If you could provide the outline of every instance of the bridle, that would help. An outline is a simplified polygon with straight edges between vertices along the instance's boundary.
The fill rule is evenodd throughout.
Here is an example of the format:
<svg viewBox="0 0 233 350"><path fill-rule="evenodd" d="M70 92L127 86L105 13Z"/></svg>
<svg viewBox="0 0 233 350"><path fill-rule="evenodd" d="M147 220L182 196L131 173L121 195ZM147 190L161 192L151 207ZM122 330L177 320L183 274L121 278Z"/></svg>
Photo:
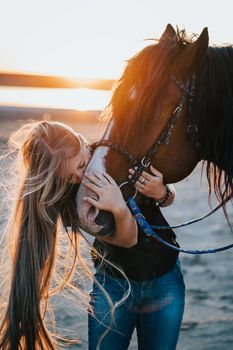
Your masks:
<svg viewBox="0 0 233 350"><path fill-rule="evenodd" d="M106 146L115 151L125 156L128 160L131 166L137 167L135 172L129 180L124 182L119 185L120 188L127 184L134 185L144 170L149 167L154 156L158 151L160 146L164 143L168 145L170 141L170 136L175 125L180 118L182 114L186 100L188 100L188 121L187 132L192 136L194 141L198 133L198 129L196 125L192 120L192 112L193 102L195 95L195 88L196 76L194 73L191 78L185 84L174 76L171 76L171 80L182 93L178 104L172 113L167 124L153 144L148 150L144 156L138 159L131 154L126 148L107 139L103 139L91 145L93 150L101 146ZM135 219L145 234L153 236L160 242L170 248L179 252L190 254L201 254L214 253L232 248L233 248L233 244L214 249L196 250L188 250L176 247L163 240L154 230L155 229L165 230L172 229L189 225L202 220L215 212L229 201L232 197L232 195L228 195L221 203L208 213L201 217L188 222L173 226L150 226L142 214L134 199L137 193L136 188L134 195L128 200L128 204ZM194 145L198 151L200 148L200 144L196 141Z"/></svg>
<svg viewBox="0 0 233 350"><path fill-rule="evenodd" d="M119 144L114 143L111 141L106 139L102 139L92 145L93 150L101 146L106 146L115 151L125 156L129 162L131 167L137 167L137 169L132 177L126 182L122 183L119 187L129 184L134 185L142 173L151 163L153 157L158 151L160 146L164 143L167 145L169 144L172 131L175 125L180 118L182 114L186 100L188 98L188 110L189 120L187 128L188 133L197 132L197 126L192 122L191 117L194 95L195 97L195 85L196 77L194 73L191 78L185 84L172 75L171 80L175 85L182 93L178 104L173 111L166 126L162 131L159 136L148 150L144 156L138 159L131 154L126 148Z"/></svg>

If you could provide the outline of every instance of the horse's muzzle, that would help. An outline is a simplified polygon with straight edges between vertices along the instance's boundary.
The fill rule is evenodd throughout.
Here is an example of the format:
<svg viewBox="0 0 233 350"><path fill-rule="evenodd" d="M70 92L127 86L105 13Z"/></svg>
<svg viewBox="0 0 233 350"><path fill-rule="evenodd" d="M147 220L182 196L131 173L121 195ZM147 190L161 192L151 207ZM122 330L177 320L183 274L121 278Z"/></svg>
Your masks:
<svg viewBox="0 0 233 350"><path fill-rule="evenodd" d="M115 224L113 214L109 212L104 210L100 210L98 214L95 219L95 223L103 227L99 233L99 235L104 236L108 236L112 235L115 231Z"/></svg>
<svg viewBox="0 0 233 350"><path fill-rule="evenodd" d="M77 210L78 218L80 225L80 227L89 233L93 235L97 235L106 236L113 234L115 230L115 224L113 216L111 213L104 210L100 210L82 199L85 196L97 196L81 184L76 197Z"/></svg>

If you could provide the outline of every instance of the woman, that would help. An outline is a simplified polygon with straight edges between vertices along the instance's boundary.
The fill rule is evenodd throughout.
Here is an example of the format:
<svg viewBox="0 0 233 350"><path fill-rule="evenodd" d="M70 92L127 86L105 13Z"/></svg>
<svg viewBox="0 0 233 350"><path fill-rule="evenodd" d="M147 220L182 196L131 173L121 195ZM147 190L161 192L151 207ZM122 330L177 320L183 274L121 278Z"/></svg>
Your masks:
<svg viewBox="0 0 233 350"><path fill-rule="evenodd" d="M38 349L50 350L55 348L54 341L49 334L44 322L44 315L47 308L47 301L56 258L59 233L59 220L61 219L65 227L71 226L73 233L78 232L75 196L85 168L90 158L90 148L84 138L65 125L57 122L49 122L43 121L24 125L10 137L10 143L18 151L18 193L8 229L12 259L10 290L7 308L0 327L0 349L25 349L29 350ZM106 174L106 179L111 182L108 195L101 196L99 203L106 209L110 208L116 218L117 230L114 241L123 246L131 246L137 243L137 226L124 201L119 189L111 177ZM74 250L74 260L70 270L65 274L64 279L60 286L55 286L58 291L71 279L78 255L78 235L71 233L67 230L70 242L70 248ZM98 180L94 175L92 179L93 184Z"/></svg>
<svg viewBox="0 0 233 350"><path fill-rule="evenodd" d="M93 259L96 270L93 288L90 294L89 333L89 350L99 349L104 350L124 350L128 349L134 329L137 329L138 346L139 350L172 350L176 347L184 309L185 288L180 264L175 251L165 247L152 237L147 236L139 230L137 244L129 249L96 239L94 243ZM170 185L169 187L164 187L162 174L151 166L151 174L143 172L136 184L137 189L144 195L144 200L140 206L143 214L152 225L168 225L160 212L159 206L171 205L175 196L174 188ZM161 231L157 230L160 235L171 244L176 245L175 236L172 230ZM108 300L99 286L103 286L115 306L114 318L112 315ZM129 296L122 302L127 287L130 286ZM104 255L108 261L107 264L101 260L100 255ZM90 204L98 206L95 200L89 199ZM118 268L125 273L124 277L120 274ZM134 173L134 169L130 169L130 175ZM151 206L155 208L151 212ZM90 188L94 189L91 184Z"/></svg>
<svg viewBox="0 0 233 350"><path fill-rule="evenodd" d="M87 164L91 155L89 146L83 137L64 124L56 122L47 122L43 121L25 125L12 135L10 142L18 151L18 168L19 174L18 194L8 227L12 260L12 265L10 277L10 291L5 314L0 327L0 350L13 350L24 349L30 350L39 349L48 350L56 348L55 341L46 327L44 320L56 259L59 236L59 222L62 221L70 241L70 247L73 252L73 261L70 270L66 271L60 284L53 286L55 293L71 280L79 256L78 249L78 227L75 200L75 195ZM98 202L89 197L85 199L91 203L94 201L99 208L111 211L115 217L116 225L116 234L111 237L98 237L103 243L128 249L136 245L138 234L137 225L125 203L120 191L115 182L107 173L103 175L96 173L83 182L99 196ZM157 191L158 199L163 197L164 188L161 179L156 186L148 187L148 195L153 196L153 191ZM105 292L96 279L96 284L106 297ZM173 192L166 204L171 203L174 197ZM104 184L103 188L99 187L100 182ZM67 228L71 226L71 231Z"/></svg>

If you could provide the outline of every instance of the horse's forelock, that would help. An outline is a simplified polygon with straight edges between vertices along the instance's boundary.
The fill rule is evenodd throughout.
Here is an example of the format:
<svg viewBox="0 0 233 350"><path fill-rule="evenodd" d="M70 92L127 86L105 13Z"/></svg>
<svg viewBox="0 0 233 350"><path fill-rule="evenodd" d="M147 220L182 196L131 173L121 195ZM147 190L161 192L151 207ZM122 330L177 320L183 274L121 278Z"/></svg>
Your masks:
<svg viewBox="0 0 233 350"><path fill-rule="evenodd" d="M148 46L129 60L123 73L120 79L116 82L111 101L103 115L110 115L115 121L115 127L119 130L125 131L120 134L120 139L123 144L128 140L136 138L142 140L142 135L146 135L149 120L155 119L158 114L157 108L160 106L166 91L170 77L170 71L171 65L175 58L178 52L178 47L170 46L166 46L158 41L155 44ZM140 133L140 138L138 137Z"/></svg>

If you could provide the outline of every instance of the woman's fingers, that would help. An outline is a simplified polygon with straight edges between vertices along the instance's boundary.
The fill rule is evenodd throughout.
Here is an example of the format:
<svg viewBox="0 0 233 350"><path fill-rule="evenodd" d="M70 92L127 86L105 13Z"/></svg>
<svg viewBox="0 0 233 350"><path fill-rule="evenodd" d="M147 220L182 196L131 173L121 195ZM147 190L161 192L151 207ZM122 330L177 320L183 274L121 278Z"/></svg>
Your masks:
<svg viewBox="0 0 233 350"><path fill-rule="evenodd" d="M101 188L104 186L105 186L109 183L108 182L105 177L99 174L98 173L98 177L94 172L94 175L86 175L86 179L87 178L93 183L97 186ZM85 182L84 183L85 185Z"/></svg>
<svg viewBox="0 0 233 350"><path fill-rule="evenodd" d="M145 189L143 184L141 184L138 180L135 184L135 188L136 186L137 190L142 191L144 191L144 189Z"/></svg>
<svg viewBox="0 0 233 350"><path fill-rule="evenodd" d="M148 176L142 175L138 178L137 182L142 183L140 184L146 185L149 181L153 181L153 178L149 178Z"/></svg>
<svg viewBox="0 0 233 350"><path fill-rule="evenodd" d="M164 175L155 168L151 165L150 164L150 169L152 173L152 175L147 172L148 171L143 171L138 180L142 183L145 181L142 179L145 179L149 181L153 181L153 180L155 176L160 178L164 177L162 176ZM128 176L129 178L130 179L134 174L137 167L133 169L131 167L129 170L130 175Z"/></svg>
<svg viewBox="0 0 233 350"><path fill-rule="evenodd" d="M100 184L101 180L94 176L90 175L86 175L84 176L92 182L90 183L92 183L98 186ZM83 182L84 186L86 183L89 183L84 181Z"/></svg>
<svg viewBox="0 0 233 350"><path fill-rule="evenodd" d="M130 168L129 170L130 176L129 174L128 178L131 179L133 174L135 173L135 169Z"/></svg>
<svg viewBox="0 0 233 350"><path fill-rule="evenodd" d="M144 194L145 196L145 192L143 188L136 187L137 191L140 193Z"/></svg>
<svg viewBox="0 0 233 350"><path fill-rule="evenodd" d="M97 201L99 200L96 200L90 197L83 197L83 201L84 199L85 201L99 209L101 209L100 206L99 202Z"/></svg>
<svg viewBox="0 0 233 350"><path fill-rule="evenodd" d="M100 195L102 188L95 184L96 183L87 182L83 182L83 185L88 188L90 189L99 195Z"/></svg>
<svg viewBox="0 0 233 350"><path fill-rule="evenodd" d="M160 172L155 168L151 165L150 164L150 169L153 175L155 175L161 178L162 176L163 178L163 174Z"/></svg>
<svg viewBox="0 0 233 350"><path fill-rule="evenodd" d="M145 178L148 181L154 180L153 179L154 176L153 176L145 171L144 170L137 181L139 180L142 184L144 181ZM135 172L135 169L129 169L130 176L129 174L128 178L129 176L129 180Z"/></svg>
<svg viewBox="0 0 233 350"><path fill-rule="evenodd" d="M110 184L115 184L115 181L108 173L104 172L104 176L108 181Z"/></svg>
<svg viewBox="0 0 233 350"><path fill-rule="evenodd" d="M154 179L154 175L152 175L145 171L143 171L141 175L142 177L143 178L144 178L149 181L152 181Z"/></svg>
<svg viewBox="0 0 233 350"><path fill-rule="evenodd" d="M139 188L143 188L144 189L146 185L146 180L144 181L138 180L135 184L136 188L138 185Z"/></svg>
<svg viewBox="0 0 233 350"><path fill-rule="evenodd" d="M106 182L106 180L104 176L97 171L95 170L93 170L93 175L100 180Z"/></svg>
<svg viewBox="0 0 233 350"><path fill-rule="evenodd" d="M115 183L114 179L108 174L105 171L104 174L102 174L98 173L95 169L93 172L93 175L95 176L88 175L87 177L90 178L90 177L92 178L96 177L95 178L102 182L102 184L106 184L105 185L109 183L111 184ZM94 182L98 185L98 181L97 184L96 181Z"/></svg>

